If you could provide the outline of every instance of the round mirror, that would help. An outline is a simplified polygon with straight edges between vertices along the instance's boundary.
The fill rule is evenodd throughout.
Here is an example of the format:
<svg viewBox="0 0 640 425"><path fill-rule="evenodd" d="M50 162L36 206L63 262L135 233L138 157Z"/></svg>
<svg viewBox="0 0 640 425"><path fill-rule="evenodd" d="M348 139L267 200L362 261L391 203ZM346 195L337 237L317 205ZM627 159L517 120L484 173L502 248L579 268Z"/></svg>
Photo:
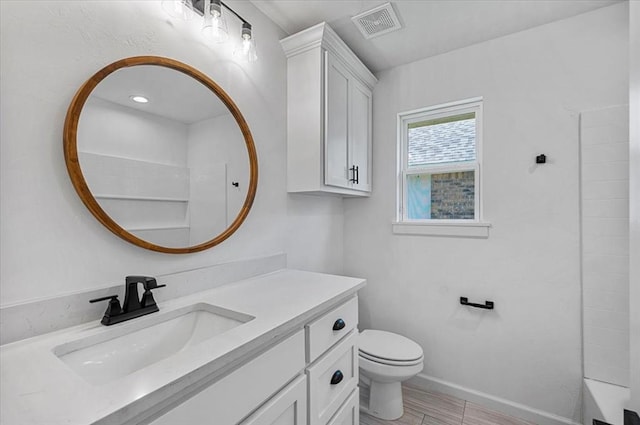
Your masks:
<svg viewBox="0 0 640 425"><path fill-rule="evenodd" d="M103 68L80 87L69 107L64 126L64 149L66 165L73 184L82 201L96 218L116 235L140 247L167 253L183 253L196 252L215 246L233 234L246 218L254 199L257 186L257 157L255 147L248 125L234 102L215 82L199 71L183 63L171 59L152 56L142 56L123 59Z"/></svg>

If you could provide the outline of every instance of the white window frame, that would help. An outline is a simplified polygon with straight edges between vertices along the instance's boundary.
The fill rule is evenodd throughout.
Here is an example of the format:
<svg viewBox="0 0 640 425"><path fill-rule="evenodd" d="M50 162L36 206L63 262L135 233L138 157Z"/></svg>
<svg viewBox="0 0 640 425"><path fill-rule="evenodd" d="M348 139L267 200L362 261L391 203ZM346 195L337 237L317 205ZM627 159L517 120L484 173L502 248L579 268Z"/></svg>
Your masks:
<svg viewBox="0 0 640 425"><path fill-rule="evenodd" d="M483 116L482 98L478 97L399 113L397 118L398 134L397 210L396 220L393 224L393 232L398 234L469 237L487 238L490 224L482 221L483 210L482 205L482 133ZM464 114L471 112L475 113L476 135L475 145L476 151L476 159L472 162L457 162L408 167L408 126L412 123ZM474 219L408 219L406 206L407 194L406 180L408 175L417 174L430 174L456 172L474 171Z"/></svg>

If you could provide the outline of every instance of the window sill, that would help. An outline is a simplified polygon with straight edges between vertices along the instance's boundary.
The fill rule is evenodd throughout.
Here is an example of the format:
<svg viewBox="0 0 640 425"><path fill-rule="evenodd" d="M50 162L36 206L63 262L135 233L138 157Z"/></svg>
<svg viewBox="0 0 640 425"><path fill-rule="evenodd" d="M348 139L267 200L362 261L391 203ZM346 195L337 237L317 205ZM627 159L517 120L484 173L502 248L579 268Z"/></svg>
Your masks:
<svg viewBox="0 0 640 425"><path fill-rule="evenodd" d="M489 235L489 229L492 224L485 222L467 222L447 223L439 222L435 223L413 222L392 222L393 234L408 235L437 236L448 237L477 238L487 239Z"/></svg>

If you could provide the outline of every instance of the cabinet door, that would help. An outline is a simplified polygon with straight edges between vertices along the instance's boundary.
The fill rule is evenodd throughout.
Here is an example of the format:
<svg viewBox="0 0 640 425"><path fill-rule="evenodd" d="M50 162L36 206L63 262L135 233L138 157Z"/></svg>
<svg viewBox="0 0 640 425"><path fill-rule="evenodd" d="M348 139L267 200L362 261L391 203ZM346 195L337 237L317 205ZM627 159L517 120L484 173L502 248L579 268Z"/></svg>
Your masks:
<svg viewBox="0 0 640 425"><path fill-rule="evenodd" d="M273 397L263 406L246 420L241 423L241 425L307 425L307 405L306 376L300 376L285 388Z"/></svg>
<svg viewBox="0 0 640 425"><path fill-rule="evenodd" d="M171 408L166 413L150 422L153 425L211 424L220 425L230 425L237 424L240 420L248 415L284 386L304 368L305 362L305 340L304 331L300 331L226 375L175 407L168 406L163 409Z"/></svg>
<svg viewBox="0 0 640 425"><path fill-rule="evenodd" d="M325 52L325 106L324 110L325 118L325 135L324 184L346 188L350 187L348 172L348 146L349 130L348 126L349 108L349 72L329 52Z"/></svg>
<svg viewBox="0 0 640 425"><path fill-rule="evenodd" d="M348 168L355 170L355 176L350 176L355 180L351 188L364 191L371 191L371 182L370 167L372 150L371 152L372 96L371 91L354 78L349 81L350 85L350 105L351 107L349 125L349 155Z"/></svg>

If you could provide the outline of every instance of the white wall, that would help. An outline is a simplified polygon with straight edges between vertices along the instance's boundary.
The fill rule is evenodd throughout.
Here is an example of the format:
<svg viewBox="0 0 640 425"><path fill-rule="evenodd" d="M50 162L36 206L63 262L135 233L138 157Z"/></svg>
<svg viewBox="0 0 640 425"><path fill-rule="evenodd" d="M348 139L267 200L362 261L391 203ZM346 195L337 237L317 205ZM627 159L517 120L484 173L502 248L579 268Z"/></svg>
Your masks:
<svg viewBox="0 0 640 425"><path fill-rule="evenodd" d="M192 235L197 238L191 240L197 243L201 243L207 240L197 235L216 235L222 232L237 216L246 198L249 182L249 159L244 140L239 127L231 114L227 113L213 118L197 122L189 126L189 133L188 164L193 176L199 176L191 181L191 195L197 195L198 202L191 204L190 211ZM213 185L206 176L216 175L218 181L222 180L222 185L218 184ZM214 199L218 199L223 202L223 206L210 203ZM218 223L213 222L210 218L213 212L216 216ZM231 182L238 182L238 187L233 186ZM218 178L220 173L224 173L222 179ZM209 196L202 196L207 192L211 192ZM226 212L220 215L221 210Z"/></svg>
<svg viewBox="0 0 640 425"><path fill-rule="evenodd" d="M581 228L583 316L584 377L623 386L629 386L629 223L629 109L626 105L588 111L581 114L580 121Z"/></svg>
<svg viewBox="0 0 640 425"><path fill-rule="evenodd" d="M327 196L329 197L297 194L289 194L287 201L287 227L286 240L288 264L300 269L318 272L338 274L343 274L344 250L343 232L344 228L344 218L343 199L339 197Z"/></svg>
<svg viewBox="0 0 640 425"><path fill-rule="evenodd" d="M631 56L630 77L630 189L630 258L635 259L640 258L640 3L631 0L629 4L630 10L630 38L631 42L630 49ZM630 317L631 355L631 401L629 407L640 414L640 261L630 261L630 295L629 299L631 312Z"/></svg>
<svg viewBox="0 0 640 425"><path fill-rule="evenodd" d="M288 199L286 193L286 60L278 41L285 34L248 2L230 1L231 6L253 24L260 58L257 63L241 65L234 62L232 54L234 46L207 46L201 37L199 23L170 20L163 12L158 1L1 1L0 5L1 29L0 63L1 79L1 133L0 226L1 242L0 302L3 306L35 299L119 284L128 273L156 275L283 252L296 252L289 266L342 271L342 258L333 254L336 246L342 247L342 212L335 209L335 200L318 200L314 203L295 203L296 225L303 225L306 231L298 235L288 231ZM167 255L144 250L115 237L92 216L76 195L66 171L62 148L62 129L66 111L75 92L82 83L105 65L125 57L137 55L158 55L173 58L198 68L218 83L234 100L245 116L256 142L260 169L257 195L252 210L244 224L231 238L211 250L189 255ZM299 255L310 239L315 241L314 252L321 254L310 258ZM239 23L229 19L229 32L240 34Z"/></svg>
<svg viewBox="0 0 640 425"><path fill-rule="evenodd" d="M78 124L77 135L79 162L87 185L104 211L123 228L142 239L162 246L179 247L194 245L189 243L189 220L186 201L189 197L189 171L187 167L187 143L188 127L183 123L109 101L92 95L85 104ZM210 237L219 233L208 233Z"/></svg>
<svg viewBox="0 0 640 425"><path fill-rule="evenodd" d="M78 151L146 161L169 165L186 166L187 162L187 153L186 144L188 132L188 128L185 124L132 108L127 107L91 95L83 108L77 131Z"/></svg>
<svg viewBox="0 0 640 425"><path fill-rule="evenodd" d="M372 198L345 200L345 273L368 278L368 285L361 293L361 328L373 327L403 333L417 341L425 351L424 378L430 377L579 422L582 377L580 259L579 238L578 111L627 102L628 34L626 3L613 6L382 72L374 93L374 174ZM489 239L445 238L391 234L396 206L396 113L476 96L484 96L483 172L484 176L484 218L492 224ZM467 296L473 301L494 300L495 311L482 311L458 305L460 296ZM535 155L545 153L549 161L545 165L535 166Z"/></svg>

